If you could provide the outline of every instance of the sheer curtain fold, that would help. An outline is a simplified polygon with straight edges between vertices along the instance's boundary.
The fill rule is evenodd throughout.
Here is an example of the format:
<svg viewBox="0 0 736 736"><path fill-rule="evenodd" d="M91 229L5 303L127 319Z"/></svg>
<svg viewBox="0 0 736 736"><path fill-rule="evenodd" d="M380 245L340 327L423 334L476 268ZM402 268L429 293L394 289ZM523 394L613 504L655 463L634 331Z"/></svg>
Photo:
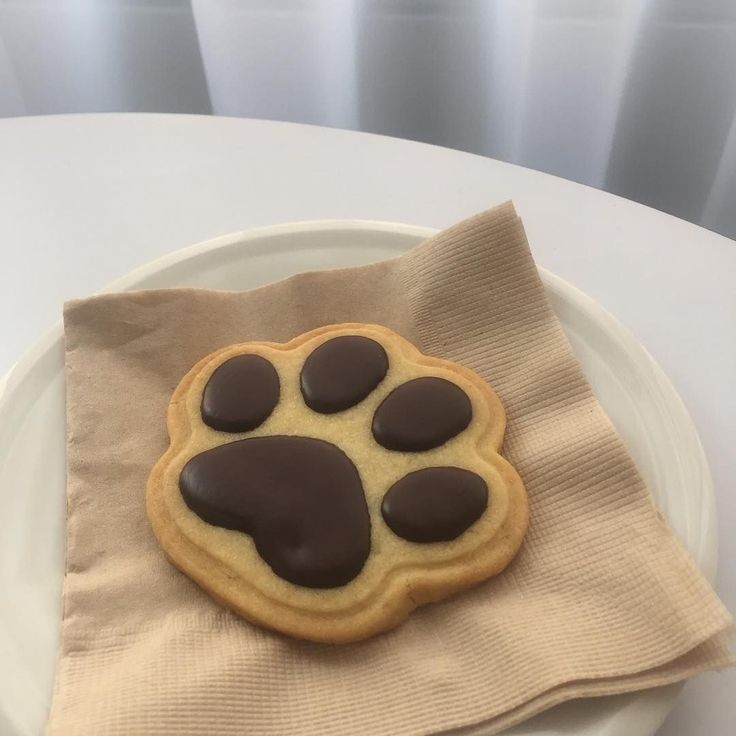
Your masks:
<svg viewBox="0 0 736 736"><path fill-rule="evenodd" d="M734 237L736 228L736 4L731 0L313 0L65 0L0 0L0 115L106 110L190 112L270 118L358 129L419 140L496 157L600 187L691 220Z"/></svg>
<svg viewBox="0 0 736 736"><path fill-rule="evenodd" d="M0 115L12 115L120 111L156 111L210 113L211 107L189 1L176 0L0 0Z"/></svg>

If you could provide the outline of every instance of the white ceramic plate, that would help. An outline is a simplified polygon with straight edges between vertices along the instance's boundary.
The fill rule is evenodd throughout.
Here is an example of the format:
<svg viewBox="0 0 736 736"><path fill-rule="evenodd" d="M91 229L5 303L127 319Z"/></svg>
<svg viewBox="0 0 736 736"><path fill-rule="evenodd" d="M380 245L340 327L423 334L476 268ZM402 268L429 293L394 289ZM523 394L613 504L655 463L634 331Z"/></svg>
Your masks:
<svg viewBox="0 0 736 736"><path fill-rule="evenodd" d="M10 372L0 398L0 620L0 733L8 736L40 734L49 704L57 646L64 547L65 478L65 428L62 330L60 324L36 345ZM630 333L591 299L549 272L541 272L545 288L595 393L615 424L672 527L709 578L715 573L716 547L713 492L707 464L693 424L669 380ZM185 286L235 290L250 288L300 271L361 264L398 255L434 232L414 226L358 221L327 221L276 226L223 237L176 252L141 268L110 285L106 291ZM571 702L551 710L512 730L513 735L572 734L579 736L644 736L654 733L669 710L679 689L675 686L638 694Z"/></svg>

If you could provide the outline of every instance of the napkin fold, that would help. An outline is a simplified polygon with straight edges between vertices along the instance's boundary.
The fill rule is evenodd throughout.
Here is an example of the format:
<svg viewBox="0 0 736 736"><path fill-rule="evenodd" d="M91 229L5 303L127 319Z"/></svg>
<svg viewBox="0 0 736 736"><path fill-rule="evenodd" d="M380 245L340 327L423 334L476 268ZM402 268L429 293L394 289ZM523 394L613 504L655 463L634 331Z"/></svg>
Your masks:
<svg viewBox="0 0 736 736"><path fill-rule="evenodd" d="M48 734L296 734L303 736L355 733L390 736L434 733L482 724L484 733L493 733L562 701L658 686L733 663L726 641L732 619L663 520L624 446L590 389L546 296L518 217L508 202L441 232L399 258L362 267L307 273L243 293L177 289L102 295L65 305L68 455L67 552L61 644ZM530 498L530 528L520 553L504 574L451 599L419 609L397 630L361 643L336 646L302 642L258 628L224 610L164 559L147 522L144 503L147 474L168 445L165 421L168 399L181 378L199 358L225 345L252 340L285 341L316 326L340 322L383 323L416 344L421 352L461 362L489 381L505 405L509 422L503 452L521 474Z"/></svg>

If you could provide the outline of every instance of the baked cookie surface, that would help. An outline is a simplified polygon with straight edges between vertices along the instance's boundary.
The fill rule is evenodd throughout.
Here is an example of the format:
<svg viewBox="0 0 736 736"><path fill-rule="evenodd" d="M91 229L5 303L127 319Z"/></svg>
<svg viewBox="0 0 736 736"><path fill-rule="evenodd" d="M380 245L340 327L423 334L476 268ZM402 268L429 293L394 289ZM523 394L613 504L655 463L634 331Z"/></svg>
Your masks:
<svg viewBox="0 0 736 736"><path fill-rule="evenodd" d="M505 413L497 396L479 376L458 364L422 355L412 344L382 325L344 324L318 328L283 344L256 342L228 346L204 358L189 371L173 394L168 411L169 448L154 467L147 486L147 512L159 544L170 560L218 601L253 622L299 638L328 642L355 641L395 627L417 606L449 596L500 572L516 554L528 526L527 496L517 472L499 453L505 428Z"/></svg>

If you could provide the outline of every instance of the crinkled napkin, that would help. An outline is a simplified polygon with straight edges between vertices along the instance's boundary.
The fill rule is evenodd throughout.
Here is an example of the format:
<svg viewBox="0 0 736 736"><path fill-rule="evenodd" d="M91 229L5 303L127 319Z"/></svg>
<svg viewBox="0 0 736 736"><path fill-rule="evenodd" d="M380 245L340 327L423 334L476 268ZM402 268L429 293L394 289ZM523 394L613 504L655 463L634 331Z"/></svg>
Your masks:
<svg viewBox="0 0 736 736"><path fill-rule="evenodd" d="M647 488L587 383L545 295L519 219L508 203L443 231L401 257L368 266L302 274L246 293L177 289L102 295L68 304L65 311L68 444L67 552L61 646L48 734L202 734L395 735L436 733L483 722L490 734L570 698L625 692L665 684L732 663L725 641L731 617L655 509ZM321 645L298 641L257 628L223 609L165 560L147 522L143 501L148 473L168 444L165 420L168 401L178 382L199 358L227 344L253 340L285 341L316 326L340 322L379 322L401 333L425 353L454 360L474 369L496 389L509 415L504 453L522 475L530 498L530 529L518 556L504 574L452 599L417 610L401 628L356 645Z"/></svg>

